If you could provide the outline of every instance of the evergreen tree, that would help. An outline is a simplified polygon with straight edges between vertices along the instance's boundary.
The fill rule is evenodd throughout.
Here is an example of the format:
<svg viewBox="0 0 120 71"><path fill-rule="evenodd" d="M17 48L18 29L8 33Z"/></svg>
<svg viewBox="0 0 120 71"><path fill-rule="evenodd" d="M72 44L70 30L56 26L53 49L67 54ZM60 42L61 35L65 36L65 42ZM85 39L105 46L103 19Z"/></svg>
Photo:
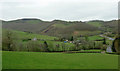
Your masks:
<svg viewBox="0 0 120 71"><path fill-rule="evenodd" d="M71 41L73 41L74 40L73 35L70 40Z"/></svg>
<svg viewBox="0 0 120 71"><path fill-rule="evenodd" d="M106 39L104 37L103 42L103 44L106 44Z"/></svg>

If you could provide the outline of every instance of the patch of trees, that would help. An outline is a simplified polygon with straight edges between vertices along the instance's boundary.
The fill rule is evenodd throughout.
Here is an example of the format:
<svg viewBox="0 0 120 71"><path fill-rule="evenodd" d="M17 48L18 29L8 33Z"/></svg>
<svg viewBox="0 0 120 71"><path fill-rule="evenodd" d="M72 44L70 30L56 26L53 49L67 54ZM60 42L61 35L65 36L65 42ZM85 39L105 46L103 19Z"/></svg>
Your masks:
<svg viewBox="0 0 120 71"><path fill-rule="evenodd" d="M111 32L117 34L118 32L117 33L118 29L118 20L111 20L113 21L104 22L103 27L106 27L104 28L105 32Z"/></svg>

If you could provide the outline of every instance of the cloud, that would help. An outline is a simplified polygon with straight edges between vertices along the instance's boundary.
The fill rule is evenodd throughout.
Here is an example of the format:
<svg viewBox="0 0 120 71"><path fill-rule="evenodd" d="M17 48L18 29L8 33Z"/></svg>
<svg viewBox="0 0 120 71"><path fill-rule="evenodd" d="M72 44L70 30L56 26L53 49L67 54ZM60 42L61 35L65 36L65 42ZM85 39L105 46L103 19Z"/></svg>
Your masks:
<svg viewBox="0 0 120 71"><path fill-rule="evenodd" d="M0 2L1 8L2 6L1 10L2 14L1 12L0 18L5 20L9 20L21 18L38 18L44 20L52 20L56 19L67 20L80 20L80 21L96 19L106 20L117 19L117 18L118 0L98 0L100 1L96 0L11 0L13 1L9 0L1 0Z"/></svg>

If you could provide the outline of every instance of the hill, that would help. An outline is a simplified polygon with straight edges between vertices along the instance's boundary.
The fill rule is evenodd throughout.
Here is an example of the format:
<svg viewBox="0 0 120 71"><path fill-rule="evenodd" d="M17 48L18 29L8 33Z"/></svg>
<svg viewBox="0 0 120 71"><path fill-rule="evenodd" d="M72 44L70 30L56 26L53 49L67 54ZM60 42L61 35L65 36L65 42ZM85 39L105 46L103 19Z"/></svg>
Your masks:
<svg viewBox="0 0 120 71"><path fill-rule="evenodd" d="M2 27L6 29L10 29L15 30L24 31L28 32L39 33L45 29L52 24L52 23L45 21L44 21L37 19L17 19L19 20L7 21L3 21L2 23Z"/></svg>
<svg viewBox="0 0 120 71"><path fill-rule="evenodd" d="M94 20L86 22L87 23L94 26L99 27L101 27L104 23L104 21L100 20Z"/></svg>
<svg viewBox="0 0 120 71"><path fill-rule="evenodd" d="M111 31L109 32L117 33L118 31L118 20L110 20L112 21L107 21L102 25L105 27L106 31Z"/></svg>
<svg viewBox="0 0 120 71"><path fill-rule="evenodd" d="M51 35L54 36L66 34L71 35L78 35L83 34L79 32L83 31L94 32L95 30L95 34L97 30L98 31L101 29L97 29L99 28L90 24L84 23L86 22L76 21L71 21L73 22L69 21L56 20L50 21L43 21L39 19L17 19L19 20L7 21L3 21L2 26L3 28L8 29L16 30L21 31L34 33L41 34ZM76 32L78 33L80 34L76 34Z"/></svg>
<svg viewBox="0 0 120 71"><path fill-rule="evenodd" d="M94 20L85 22L79 21L69 21L59 20L47 21L43 21L39 19L33 19L28 18L24 19L21 19L9 21L3 21L2 26L3 28L8 29L16 30L21 31L32 33L43 34L43 35L58 36L65 36L63 37L67 36L68 37L72 35L77 36L84 35L82 36L87 35L95 35L107 32L111 32L116 34L118 30L118 23L117 25L118 21L116 20L106 21L98 20Z"/></svg>

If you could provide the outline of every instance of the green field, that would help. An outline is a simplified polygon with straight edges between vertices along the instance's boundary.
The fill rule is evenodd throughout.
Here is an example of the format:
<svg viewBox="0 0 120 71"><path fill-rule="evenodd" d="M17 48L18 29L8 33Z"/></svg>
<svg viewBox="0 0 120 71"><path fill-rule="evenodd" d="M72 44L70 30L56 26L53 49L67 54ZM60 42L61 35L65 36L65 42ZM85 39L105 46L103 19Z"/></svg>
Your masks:
<svg viewBox="0 0 120 71"><path fill-rule="evenodd" d="M97 27L101 27L103 25L99 23L101 22L89 22L87 23Z"/></svg>
<svg viewBox="0 0 120 71"><path fill-rule="evenodd" d="M98 36L91 36L87 38L90 40L99 40L104 38L102 37L101 37L97 35Z"/></svg>
<svg viewBox="0 0 120 71"><path fill-rule="evenodd" d="M15 37L19 37L19 39L29 39L27 38L31 39L35 38L47 40L53 40L58 37L49 36L45 35L35 34L34 33L32 34L20 31L11 30L13 34ZM6 30L4 28L3 30L3 37L4 35L4 34Z"/></svg>
<svg viewBox="0 0 120 71"><path fill-rule="evenodd" d="M104 38L98 35L93 35L95 36L88 36L88 40L92 41L97 40L103 39ZM84 39L86 38L84 37L83 37ZM79 38L78 38L79 40L81 39Z"/></svg>
<svg viewBox="0 0 120 71"><path fill-rule="evenodd" d="M35 34L30 34L25 32L17 31L13 31L15 32L17 37L24 38L28 38L32 39L35 38L47 40L55 40L53 39L57 37L54 37L45 35Z"/></svg>
<svg viewBox="0 0 120 71"><path fill-rule="evenodd" d="M118 67L118 55L105 54L95 53L53 53L37 52L9 52L3 51L3 56L2 60L3 69L117 69Z"/></svg>

